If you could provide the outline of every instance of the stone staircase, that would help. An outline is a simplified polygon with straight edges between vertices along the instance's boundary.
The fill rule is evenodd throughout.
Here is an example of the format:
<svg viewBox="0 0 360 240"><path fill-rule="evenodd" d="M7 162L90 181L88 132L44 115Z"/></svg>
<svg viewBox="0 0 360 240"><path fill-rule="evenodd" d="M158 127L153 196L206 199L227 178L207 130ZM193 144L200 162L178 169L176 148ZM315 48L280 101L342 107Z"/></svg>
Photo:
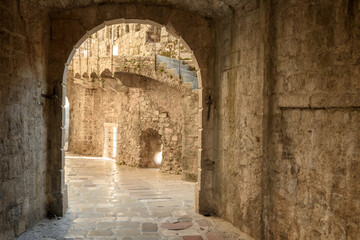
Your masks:
<svg viewBox="0 0 360 240"><path fill-rule="evenodd" d="M165 71L169 72L175 76L175 77L179 77L179 60L180 62L180 74L184 84L191 86L193 90L199 89L198 83L197 72L194 70L182 60L171 58L165 56L157 55L157 60L158 58L159 65L165 68Z"/></svg>

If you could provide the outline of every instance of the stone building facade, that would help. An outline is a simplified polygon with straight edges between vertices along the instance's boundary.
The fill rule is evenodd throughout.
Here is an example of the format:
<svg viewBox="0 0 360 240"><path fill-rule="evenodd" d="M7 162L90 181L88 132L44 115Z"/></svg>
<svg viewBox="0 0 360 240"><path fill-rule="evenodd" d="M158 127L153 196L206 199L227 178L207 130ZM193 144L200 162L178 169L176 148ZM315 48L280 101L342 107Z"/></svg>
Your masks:
<svg viewBox="0 0 360 240"><path fill-rule="evenodd" d="M196 133L198 128L198 90L192 89L192 85L183 84L181 78L166 68L166 64L155 63L155 49L160 54L171 56L179 55L177 47L184 48L164 29L155 30L151 25L137 24L117 24L106 27L91 35L79 48L77 53L73 59L67 82L67 96L70 106L70 119L68 151L85 155L111 157L116 159L118 163L136 167L159 167L162 171L178 174L183 174L183 179L195 181L197 177L197 159L198 137ZM158 152L162 152L162 164L155 164L155 156ZM157 34L157 39L152 41L148 39L153 33ZM180 56L190 56L187 51L180 52ZM170 57L174 62L179 60ZM187 63L191 63L191 59L187 59ZM153 76L153 72L157 72L157 76Z"/></svg>
<svg viewBox="0 0 360 240"><path fill-rule="evenodd" d="M148 57L153 59L157 55L163 56L184 61L195 70L195 66L192 60L191 52L180 43L180 39L175 37L166 31L166 27L158 27L147 24L130 24L115 24L107 26L97 32L90 35L79 47L71 63L71 69L77 69L73 72L82 74L85 72L90 73L94 72L99 74L106 68L113 72L123 68L134 62L130 58ZM119 59L129 58L127 64Z"/></svg>

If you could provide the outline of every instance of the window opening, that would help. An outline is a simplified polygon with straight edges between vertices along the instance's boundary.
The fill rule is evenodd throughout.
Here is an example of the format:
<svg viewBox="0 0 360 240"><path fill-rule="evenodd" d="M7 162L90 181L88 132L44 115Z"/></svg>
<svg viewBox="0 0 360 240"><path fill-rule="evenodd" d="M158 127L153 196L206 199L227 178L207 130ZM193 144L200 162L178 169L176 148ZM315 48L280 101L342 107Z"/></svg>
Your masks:
<svg viewBox="0 0 360 240"><path fill-rule="evenodd" d="M113 56L118 56L118 45L114 45L113 48Z"/></svg>

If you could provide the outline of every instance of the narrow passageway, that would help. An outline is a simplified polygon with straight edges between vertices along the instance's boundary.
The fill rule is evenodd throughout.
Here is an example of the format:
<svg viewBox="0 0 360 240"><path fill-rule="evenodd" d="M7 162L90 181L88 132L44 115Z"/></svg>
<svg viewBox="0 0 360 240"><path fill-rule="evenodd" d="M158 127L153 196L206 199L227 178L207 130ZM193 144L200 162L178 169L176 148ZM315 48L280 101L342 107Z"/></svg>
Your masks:
<svg viewBox="0 0 360 240"><path fill-rule="evenodd" d="M159 239L209 239L248 239L244 236L240 237L239 232L230 224L221 220L196 214L194 208L194 183L180 180L182 176L166 174L157 169L139 169L117 164L113 159L107 158L89 157L72 154L66 154L66 181L69 191L69 207L65 217L55 220L45 220L18 238L21 239Z"/></svg>

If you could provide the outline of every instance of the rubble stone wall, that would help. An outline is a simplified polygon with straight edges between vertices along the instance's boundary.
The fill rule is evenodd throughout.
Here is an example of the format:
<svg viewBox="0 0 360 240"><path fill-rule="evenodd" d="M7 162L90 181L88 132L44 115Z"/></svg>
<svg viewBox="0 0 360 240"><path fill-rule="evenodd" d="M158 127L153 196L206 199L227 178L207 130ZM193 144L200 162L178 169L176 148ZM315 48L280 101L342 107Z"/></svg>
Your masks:
<svg viewBox="0 0 360 240"><path fill-rule="evenodd" d="M103 124L114 124L118 126L117 159L120 163L138 167L141 161L141 147L140 137L143 130L154 129L162 136L162 141L164 145L162 170L173 173L183 173L184 179L195 181L197 174L198 123L197 119L198 111L198 95L196 90L192 91L190 87L184 84L162 65L158 63L156 72L155 70L154 49L160 54L178 59L178 40L167 32L164 27L155 30L153 26L145 24L115 24L104 28L93 34L79 47L70 64L71 73L69 75L71 83L67 85L67 93L72 106L70 132L69 151L87 155L102 156L109 151L104 146L105 129ZM126 88L119 92L109 90L105 91L98 88L102 83L105 71L110 78L114 74L122 81ZM186 57L186 62L192 64L190 53L181 45L181 57ZM155 76L157 80L167 84L150 81L143 77L125 73L127 72L140 74L144 76ZM93 87L85 87L78 84L71 84L74 76L76 82L86 84L92 83ZM113 54L112 50L115 46L119 48L117 54ZM154 38L154 31L156 31L156 43L150 37Z"/></svg>
<svg viewBox="0 0 360 240"><path fill-rule="evenodd" d="M78 49L70 66L82 75L85 72L89 73L94 72L99 74L106 68L111 69L111 55L113 55L114 61L114 65L121 69L124 65L116 65L116 59L118 58L123 59L123 57L133 58L142 57L150 57L154 59L155 54L182 60L194 68L190 50L185 48L181 43L179 46L179 39L173 36L166 31L165 27L156 29L157 39L155 43L152 39L148 39L148 33L154 33L154 26L146 24L133 24L116 24L108 26L91 35ZM112 51L117 47L117 51Z"/></svg>
<svg viewBox="0 0 360 240"><path fill-rule="evenodd" d="M117 76L124 85L123 89L118 92L107 89L97 88L87 88L78 84L74 84L73 79L68 79L67 91L70 107L70 120L69 151L85 155L104 156L105 124L114 124L117 128L117 155L116 160L120 163L139 168L141 161L141 132L151 129L156 130L161 137L163 148L163 161L160 167L163 171L179 174L184 170L184 179L195 180L197 172L197 136L193 135L197 128L197 94L192 94L185 96L177 90L151 79L138 75L126 73L117 73ZM184 133L185 129L189 135L191 131L191 137ZM184 158L182 152L186 153Z"/></svg>

